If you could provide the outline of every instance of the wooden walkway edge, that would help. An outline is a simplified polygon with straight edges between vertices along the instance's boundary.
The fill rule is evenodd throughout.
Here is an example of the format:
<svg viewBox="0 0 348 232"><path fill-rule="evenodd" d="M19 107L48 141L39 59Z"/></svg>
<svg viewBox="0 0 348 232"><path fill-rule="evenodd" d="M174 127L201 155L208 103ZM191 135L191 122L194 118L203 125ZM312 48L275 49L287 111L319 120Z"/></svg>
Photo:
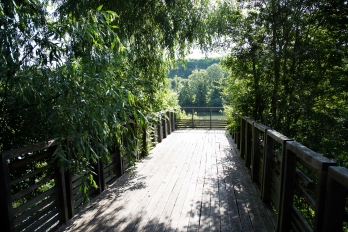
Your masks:
<svg viewBox="0 0 348 232"><path fill-rule="evenodd" d="M259 196L257 189L251 180L248 169L244 167L244 162L240 157L231 137L222 130L177 130L166 138L151 151L149 156L137 163L135 167L117 180L65 225L57 231L275 231L273 222Z"/></svg>

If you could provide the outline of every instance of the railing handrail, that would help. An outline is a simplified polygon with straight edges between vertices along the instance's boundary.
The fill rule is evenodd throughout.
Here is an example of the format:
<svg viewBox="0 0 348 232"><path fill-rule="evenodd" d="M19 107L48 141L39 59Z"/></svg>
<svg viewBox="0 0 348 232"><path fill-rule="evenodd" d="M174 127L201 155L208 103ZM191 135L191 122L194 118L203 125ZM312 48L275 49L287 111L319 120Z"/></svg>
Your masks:
<svg viewBox="0 0 348 232"><path fill-rule="evenodd" d="M277 231L289 231L292 226L299 230L329 231L333 228L337 231L343 229L343 221L346 220L348 214L345 210L346 193L348 190L348 169L344 167L336 167L337 163L314 151L270 128L247 117L238 116L241 121L235 124L233 131L232 136L236 143L242 157L244 157L246 166L251 169L251 176L254 182L259 182L261 189L260 194L262 200L266 203L272 205L277 215ZM314 218L306 220L308 217L295 208L295 194L297 199L303 198L302 204L307 204L314 212ZM337 191L344 192L336 195Z"/></svg>
<svg viewBox="0 0 348 232"><path fill-rule="evenodd" d="M84 195L78 194L83 174L80 177L81 172L74 176L70 169L66 170L57 166L57 162L51 159L59 142L56 139L48 141L40 142L35 144L2 152L0 154L0 214L1 220L0 224L4 231L21 231L22 229L33 231L38 229L43 230L49 229L65 222L72 218L84 201ZM107 182L122 175L125 171L126 159L121 156L118 146L114 148L110 148L112 163L105 163L99 159L93 166L93 178L98 188L89 190L85 193L89 196L92 194L99 194L105 190ZM160 142L175 129L174 114L172 111L162 111L161 114L167 115L160 120L153 122L158 124L145 128L141 128L141 141L139 140L138 146L147 146L149 132L145 130L151 130L153 146ZM20 189L15 195L11 190L11 186L21 182L26 187ZM26 166L45 162L47 166L32 168ZM19 175L15 173L17 166L25 169L25 171ZM50 187L39 191L38 188L49 183ZM30 178L35 178L35 183L26 180ZM65 159L69 159L69 153L67 152ZM27 195L35 192L32 191L38 191L32 195ZM138 158L140 154L135 154ZM18 176L13 177L13 173ZM17 203L18 199L23 199Z"/></svg>
<svg viewBox="0 0 348 232"><path fill-rule="evenodd" d="M8 159L14 158L22 154L26 153L33 152L47 148L57 145L57 139L53 139L53 140L46 141L37 143L32 145L25 146L20 148L17 148L6 151L0 153L0 156L2 156Z"/></svg>

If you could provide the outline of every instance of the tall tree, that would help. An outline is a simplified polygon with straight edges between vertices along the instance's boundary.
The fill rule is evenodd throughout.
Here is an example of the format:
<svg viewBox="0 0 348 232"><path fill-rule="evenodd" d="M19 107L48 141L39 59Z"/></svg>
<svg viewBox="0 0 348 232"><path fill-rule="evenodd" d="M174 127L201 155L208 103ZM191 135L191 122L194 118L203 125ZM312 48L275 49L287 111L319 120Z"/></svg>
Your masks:
<svg viewBox="0 0 348 232"><path fill-rule="evenodd" d="M346 19L345 15L348 7L344 1L291 1L273 0L268 2L258 1L239 1L235 4L230 4L226 1L220 3L215 15L210 20L211 25L210 30L224 39L217 40L216 46L222 46L226 49L231 49L231 53L224 61L226 67L230 68L231 74L227 79L224 97L233 110L252 117L265 123L312 148L340 162L347 162L342 153L347 145L342 138L348 134L345 125L347 118L347 86L345 80L347 61L347 53L346 46L347 40Z"/></svg>
<svg viewBox="0 0 348 232"><path fill-rule="evenodd" d="M0 124L2 129L0 133L0 150L5 150L57 137L60 143L54 157L63 165L91 171L90 165L98 159L108 160L109 148L119 142L122 153L134 161L133 153L137 139L133 124L138 123L142 124L146 123L144 115L161 109L165 106L164 96L167 62L175 57L184 57L187 48L195 41L204 39L206 6L208 1L192 1L188 0L174 1L153 0L149 1L90 1L54 0L51 7L48 1L24 1L10 0L0 2L0 31L1 53L0 64L2 72L0 74ZM67 160L65 154L68 149L71 153L71 160ZM68 147L63 141L67 137L70 142ZM128 140L121 143L122 136Z"/></svg>
<svg viewBox="0 0 348 232"><path fill-rule="evenodd" d="M191 93L193 97L193 104L194 106L203 107L206 105L207 100L206 95L207 97L208 87L208 81L207 74L206 70L196 70L189 76L188 81L189 79L189 85L192 92Z"/></svg>

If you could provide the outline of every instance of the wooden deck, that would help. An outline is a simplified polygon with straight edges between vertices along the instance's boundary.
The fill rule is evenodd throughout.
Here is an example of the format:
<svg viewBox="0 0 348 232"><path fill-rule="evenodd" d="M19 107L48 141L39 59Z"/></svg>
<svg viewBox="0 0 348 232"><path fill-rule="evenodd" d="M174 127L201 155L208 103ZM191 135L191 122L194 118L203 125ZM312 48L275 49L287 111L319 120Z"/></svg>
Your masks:
<svg viewBox="0 0 348 232"><path fill-rule="evenodd" d="M250 178L248 171L244 166L243 161L240 157L230 136L225 135L225 131L219 130L177 130L170 135L154 148L148 157L140 161L133 170L122 176L105 191L92 201L92 203L78 213L72 220L58 230L61 231L210 231L275 231L274 226L266 208L261 201L258 193Z"/></svg>

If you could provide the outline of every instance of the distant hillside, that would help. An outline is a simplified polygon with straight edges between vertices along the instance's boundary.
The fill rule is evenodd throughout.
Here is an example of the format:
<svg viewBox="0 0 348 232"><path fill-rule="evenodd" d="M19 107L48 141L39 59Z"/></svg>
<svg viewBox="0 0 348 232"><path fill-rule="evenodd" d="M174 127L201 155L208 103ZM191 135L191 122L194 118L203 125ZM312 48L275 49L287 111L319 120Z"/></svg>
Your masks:
<svg viewBox="0 0 348 232"><path fill-rule="evenodd" d="M180 64L177 69L171 69L168 75L169 78L172 78L176 76L184 78L188 78L189 75L191 75L192 71L198 69L198 70L202 69L206 69L210 66L215 63L220 63L220 58L209 58L205 59L191 59L187 60L186 67L186 69Z"/></svg>

